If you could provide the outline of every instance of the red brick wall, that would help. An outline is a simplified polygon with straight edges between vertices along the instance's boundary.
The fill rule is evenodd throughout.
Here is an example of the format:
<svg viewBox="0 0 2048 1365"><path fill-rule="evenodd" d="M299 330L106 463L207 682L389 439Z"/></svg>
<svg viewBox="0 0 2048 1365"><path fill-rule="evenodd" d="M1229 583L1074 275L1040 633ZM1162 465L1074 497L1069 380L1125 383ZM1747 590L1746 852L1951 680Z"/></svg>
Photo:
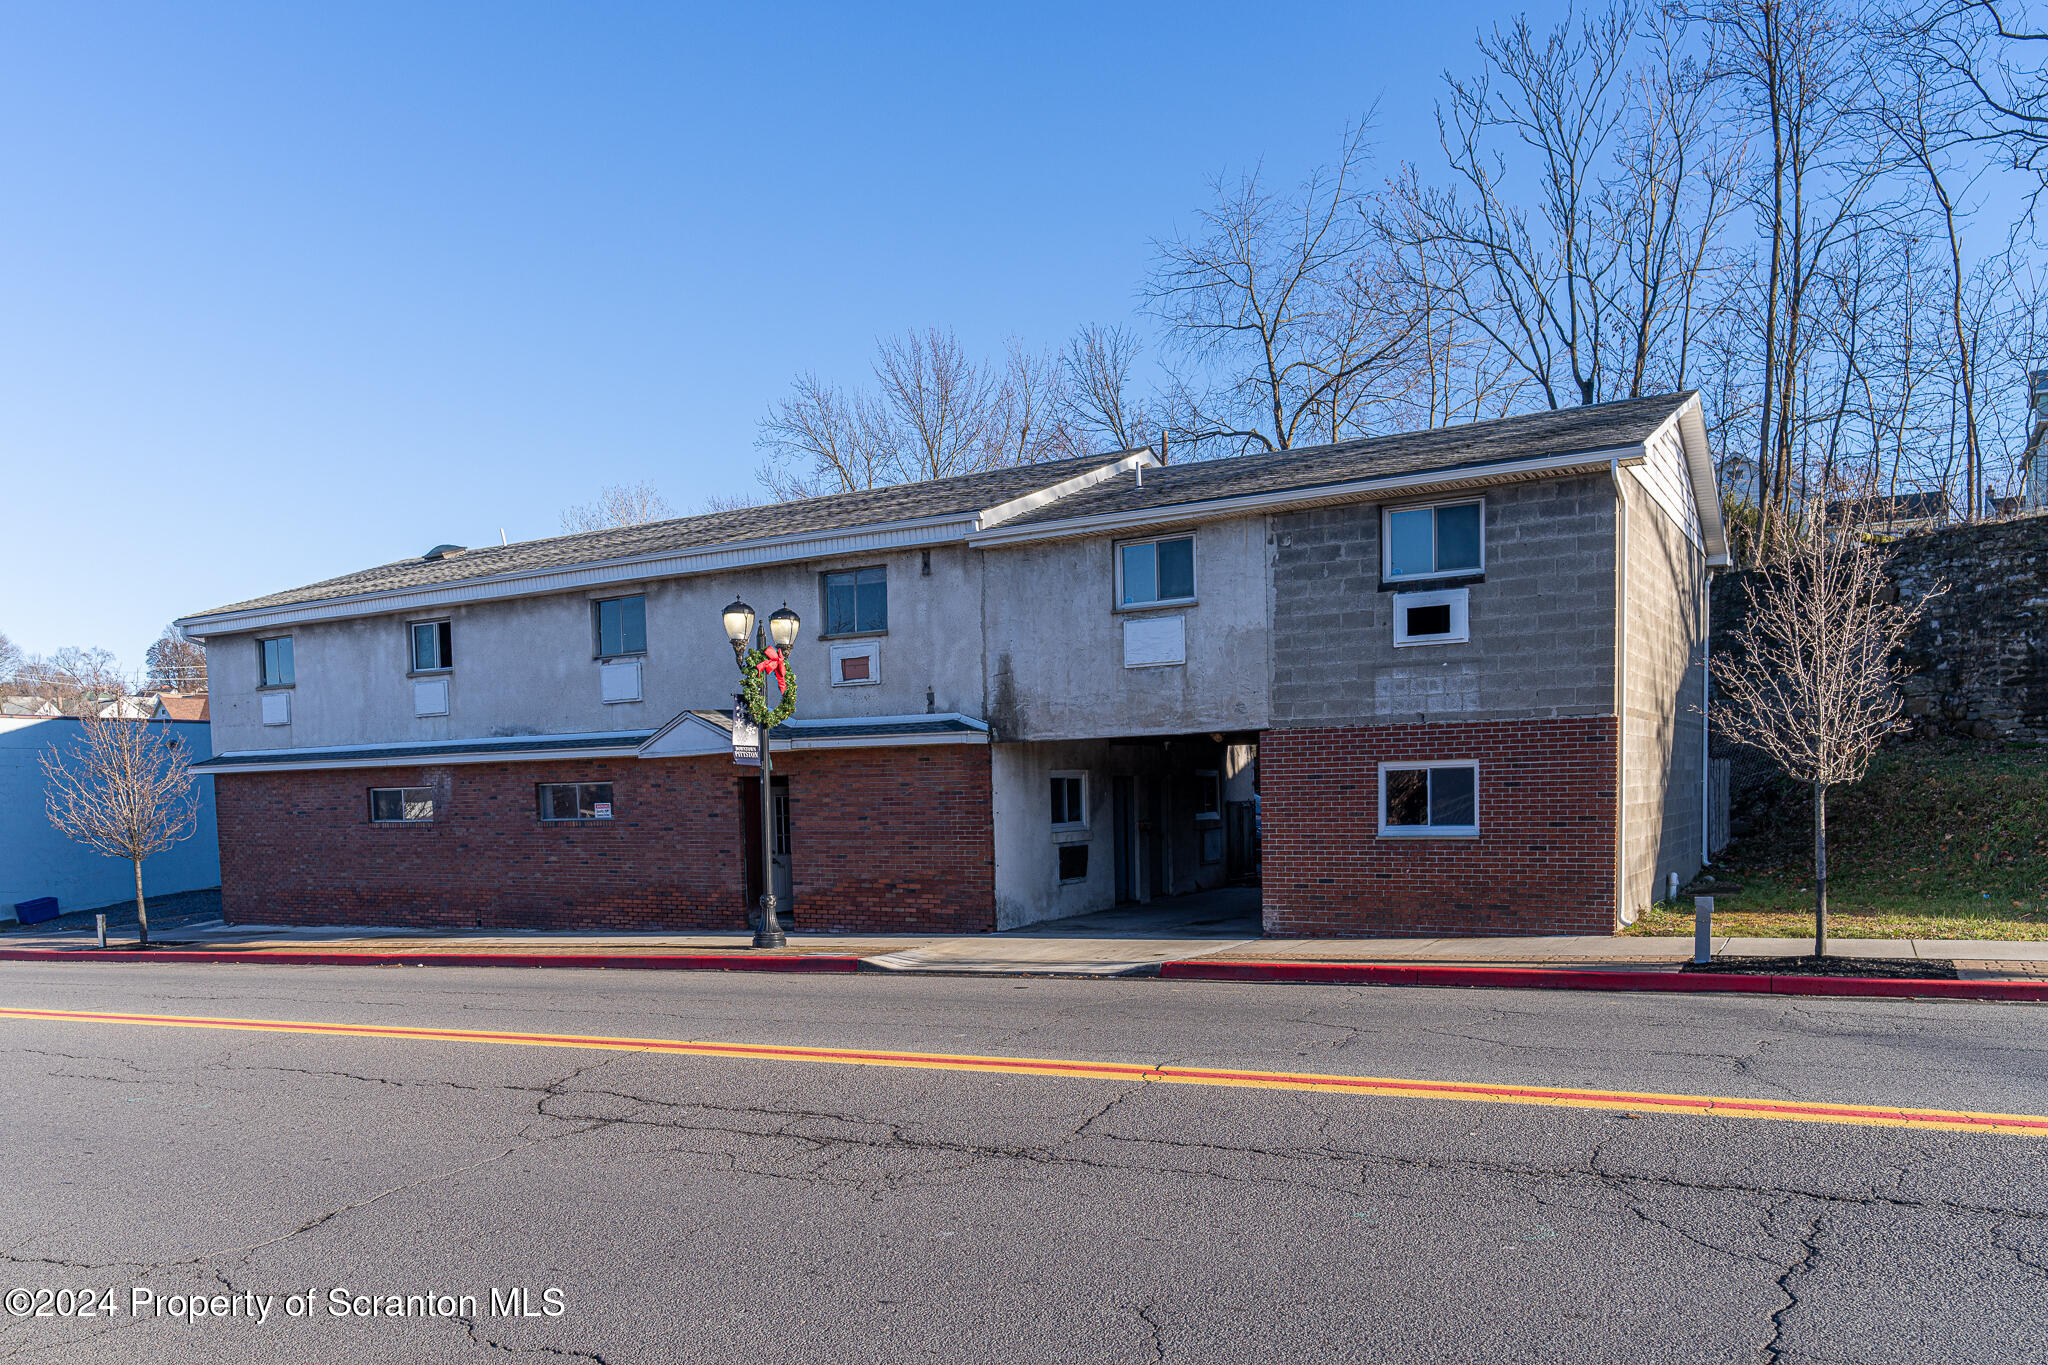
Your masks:
<svg viewBox="0 0 2048 1365"><path fill-rule="evenodd" d="M232 923L365 924L427 927L640 930L737 929L745 926L738 772L727 758L658 760L612 759L219 775L215 778L225 918ZM807 930L976 932L993 927L993 848L987 747L950 745L799 753L777 757L776 774L791 778L792 864L798 928ZM536 783L611 781L616 815L610 822L543 824L536 817ZM434 786L437 812L431 824L370 824L369 787Z"/></svg>
<svg viewBox="0 0 2048 1365"><path fill-rule="evenodd" d="M1617 721L1605 718L1275 730L1264 733L1259 750L1265 924L1269 934L1313 936L1346 935L1604 934L1614 931L1617 798ZM1479 837L1464 839L1383 838L1378 833L1378 763L1465 759L1478 760Z"/></svg>

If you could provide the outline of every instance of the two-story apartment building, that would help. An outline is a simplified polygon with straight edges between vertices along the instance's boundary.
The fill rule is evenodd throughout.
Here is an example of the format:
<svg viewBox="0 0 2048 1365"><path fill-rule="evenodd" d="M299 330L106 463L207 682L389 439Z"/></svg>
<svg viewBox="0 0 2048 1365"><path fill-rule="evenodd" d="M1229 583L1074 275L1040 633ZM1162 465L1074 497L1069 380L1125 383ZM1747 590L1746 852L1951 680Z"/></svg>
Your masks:
<svg viewBox="0 0 2048 1365"><path fill-rule="evenodd" d="M1276 933L1606 932L1702 863L1706 583L1726 551L1698 402L1679 394L1260 456L1162 467L1151 450L1113 454L506 546L451 548L183 619L208 650L225 911L235 921L554 927L739 927L758 888L758 786L730 757L733 663L719 615L731 598L800 612L797 719L776 732L775 871L798 928L960 931L1007 927L1215 886L1248 873L1259 842L1266 927Z"/></svg>

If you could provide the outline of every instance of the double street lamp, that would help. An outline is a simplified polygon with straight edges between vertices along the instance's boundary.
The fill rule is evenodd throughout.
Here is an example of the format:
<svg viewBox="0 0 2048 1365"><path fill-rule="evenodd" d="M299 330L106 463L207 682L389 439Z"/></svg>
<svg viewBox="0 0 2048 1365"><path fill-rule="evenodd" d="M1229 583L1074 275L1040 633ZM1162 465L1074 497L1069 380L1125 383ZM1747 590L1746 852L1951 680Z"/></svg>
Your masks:
<svg viewBox="0 0 2048 1365"><path fill-rule="evenodd" d="M722 614L723 625L742 676L741 700L758 730L761 805L760 828L762 890L759 919L753 941L755 948L781 948L787 940L778 920L773 871L774 843L771 742L772 729L794 712L795 684L786 667L800 629L800 618L786 604L759 626L753 608L737 598ZM777 706L769 707L766 700L766 678L773 675L781 692Z"/></svg>

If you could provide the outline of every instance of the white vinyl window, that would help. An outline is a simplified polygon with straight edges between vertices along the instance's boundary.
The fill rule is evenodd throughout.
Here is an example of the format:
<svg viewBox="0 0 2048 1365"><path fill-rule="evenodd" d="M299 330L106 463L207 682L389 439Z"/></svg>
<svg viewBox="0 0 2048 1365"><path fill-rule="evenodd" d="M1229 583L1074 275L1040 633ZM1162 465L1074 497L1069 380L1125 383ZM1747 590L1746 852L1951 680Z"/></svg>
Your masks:
<svg viewBox="0 0 2048 1365"><path fill-rule="evenodd" d="M1194 602L1196 596L1194 554L1194 540L1191 534L1118 544L1116 557L1117 601L1120 608L1137 608Z"/></svg>
<svg viewBox="0 0 2048 1365"><path fill-rule="evenodd" d="M1469 589L1460 588L1440 591L1394 594L1394 644L1399 647L1465 642L1470 640L1469 609Z"/></svg>
<svg viewBox="0 0 2048 1365"><path fill-rule="evenodd" d="M1383 516L1383 580L1388 581L1481 573L1484 568L1483 504L1477 499L1453 503L1385 509Z"/></svg>
<svg viewBox="0 0 2048 1365"><path fill-rule="evenodd" d="M1086 774L1081 772L1060 772L1051 775L1050 792L1051 823L1055 831L1085 829L1088 824L1086 792Z"/></svg>
<svg viewBox="0 0 2048 1365"><path fill-rule="evenodd" d="M410 627L410 654L413 673L445 671L452 668L452 624L447 620L412 623Z"/></svg>
<svg viewBox="0 0 2048 1365"><path fill-rule="evenodd" d="M1477 763L1472 761L1431 763L1384 763L1379 768L1380 835L1386 836L1419 837L1468 837L1478 835Z"/></svg>

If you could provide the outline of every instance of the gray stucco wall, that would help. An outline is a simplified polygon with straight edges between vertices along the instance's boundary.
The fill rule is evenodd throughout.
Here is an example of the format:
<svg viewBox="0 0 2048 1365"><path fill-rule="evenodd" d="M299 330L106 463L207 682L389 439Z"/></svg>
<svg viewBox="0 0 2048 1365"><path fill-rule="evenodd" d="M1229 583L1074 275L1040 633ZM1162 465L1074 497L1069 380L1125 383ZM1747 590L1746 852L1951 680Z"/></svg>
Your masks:
<svg viewBox="0 0 2048 1365"><path fill-rule="evenodd" d="M958 545L933 548L928 578L918 550L715 574L427 611L297 625L286 632L293 636L295 673L289 725L262 725L259 657L254 635L216 637L207 641L215 751L657 729L683 710L729 708L737 673L720 625L721 609L737 595L765 614L787 602L805 621L794 659L801 715L812 718L981 712L983 687L979 630L982 567L978 554ZM822 572L876 564L888 568L889 630L880 638L880 683L860 686L829 686L830 641L823 638ZM603 703L592 642L591 601L634 593L646 594L647 648L642 671L642 702ZM416 718L408 669L408 621L445 615L451 620L454 663L448 716Z"/></svg>
<svg viewBox="0 0 2048 1365"><path fill-rule="evenodd" d="M1114 537L1099 537L989 550L986 564L987 716L998 739L1045 740L1118 734L1145 735L1261 729L1267 724L1267 549L1263 517L1244 517L1195 527L1196 603L1158 611L1120 612L1115 607ZM1123 631L1127 618L1182 616L1186 658L1179 666L1124 668Z"/></svg>
<svg viewBox="0 0 2048 1365"><path fill-rule="evenodd" d="M1273 643L1271 714L1274 727L1612 714L1614 670L1615 530L1612 485L1605 477L1582 477L1492 488L1485 492L1485 580L1469 586L1470 643L1395 647L1392 591L1380 591L1380 506L1347 505L1273 517Z"/></svg>
<svg viewBox="0 0 2048 1365"><path fill-rule="evenodd" d="M1704 555L1656 505L1630 471L1623 474L1629 488L1626 533L1625 708L1622 727L1623 783L1624 907L1639 912L1666 893L1669 874L1689 882L1703 864L1702 789L1704 715L1702 711Z"/></svg>

